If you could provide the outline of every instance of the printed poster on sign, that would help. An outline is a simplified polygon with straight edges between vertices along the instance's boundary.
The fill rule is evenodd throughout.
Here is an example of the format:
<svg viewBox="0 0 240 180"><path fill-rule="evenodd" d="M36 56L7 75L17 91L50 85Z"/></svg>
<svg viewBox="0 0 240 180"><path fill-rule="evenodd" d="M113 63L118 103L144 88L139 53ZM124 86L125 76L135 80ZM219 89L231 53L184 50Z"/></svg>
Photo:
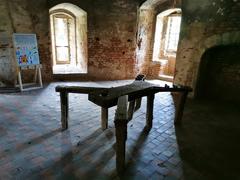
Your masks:
<svg viewBox="0 0 240 180"><path fill-rule="evenodd" d="M13 35L13 39L15 50L16 59L19 66L31 65L35 65L40 64L39 57L37 42L36 35L34 34L22 34L14 33Z"/></svg>

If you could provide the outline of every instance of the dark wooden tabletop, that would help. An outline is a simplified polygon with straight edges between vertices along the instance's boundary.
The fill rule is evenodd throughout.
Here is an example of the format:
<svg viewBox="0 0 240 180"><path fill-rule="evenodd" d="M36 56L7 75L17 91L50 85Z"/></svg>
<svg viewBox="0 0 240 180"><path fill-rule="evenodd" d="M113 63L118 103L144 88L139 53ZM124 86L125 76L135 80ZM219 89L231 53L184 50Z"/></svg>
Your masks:
<svg viewBox="0 0 240 180"><path fill-rule="evenodd" d="M100 106L108 108L117 105L117 101L119 97L126 95L130 96L129 97L129 101L132 100L160 92L173 92L190 91L191 89L187 87L176 87L178 86L170 87L166 85L167 86L162 87L158 85L154 84L144 81L135 81L132 83L127 85L110 88L109 88L102 90L96 90L89 93L89 100L94 103Z"/></svg>

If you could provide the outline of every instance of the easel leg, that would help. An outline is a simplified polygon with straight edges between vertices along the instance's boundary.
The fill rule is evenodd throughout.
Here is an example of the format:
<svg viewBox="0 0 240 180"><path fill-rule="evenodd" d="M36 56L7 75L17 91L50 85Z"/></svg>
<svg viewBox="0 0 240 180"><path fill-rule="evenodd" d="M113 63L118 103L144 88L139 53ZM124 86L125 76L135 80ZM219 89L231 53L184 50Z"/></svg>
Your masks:
<svg viewBox="0 0 240 180"><path fill-rule="evenodd" d="M154 94L150 94L152 95L147 96L147 105L146 120L146 124L147 128L151 128L152 126L153 114L154 98Z"/></svg>
<svg viewBox="0 0 240 180"><path fill-rule="evenodd" d="M23 87L21 75L21 70L19 70L18 75L18 81L19 83L20 91L23 91Z"/></svg>
<svg viewBox="0 0 240 180"><path fill-rule="evenodd" d="M101 124L102 130L104 130L108 128L108 108L101 107Z"/></svg>
<svg viewBox="0 0 240 180"><path fill-rule="evenodd" d="M35 68L34 79L34 83L37 83L38 68L36 66Z"/></svg>
<svg viewBox="0 0 240 180"><path fill-rule="evenodd" d="M41 69L42 68L38 67L38 71L39 81L40 87L43 87L42 81L41 70Z"/></svg>
<svg viewBox="0 0 240 180"><path fill-rule="evenodd" d="M60 96L61 110L61 117L62 129L64 130L68 128L68 93L66 92L60 92Z"/></svg>

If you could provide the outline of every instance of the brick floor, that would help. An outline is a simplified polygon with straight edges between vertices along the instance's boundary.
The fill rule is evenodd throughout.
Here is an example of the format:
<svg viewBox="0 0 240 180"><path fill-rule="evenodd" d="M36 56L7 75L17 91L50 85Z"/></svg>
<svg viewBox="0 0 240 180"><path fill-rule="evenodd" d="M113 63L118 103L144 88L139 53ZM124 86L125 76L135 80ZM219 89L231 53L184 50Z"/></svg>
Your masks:
<svg viewBox="0 0 240 180"><path fill-rule="evenodd" d="M100 108L89 101L87 95L79 94L70 94L69 98L70 106L69 129L61 132L59 94L55 92L55 86L59 84L94 86L118 86L132 81L115 81L113 82L93 82L71 83L52 83L45 85L44 89L29 92L10 94L1 94L0 99L0 179L115 179L157 179L214 179L217 174L224 178L229 176L233 179L240 178L237 173L240 166L233 160L229 161L222 157L227 152L230 158L234 157L239 164L239 158L231 155L229 148L236 148L233 152L239 150L236 139L239 135L238 131L234 131L233 135L226 134L233 131L236 118L239 114L239 109L228 112L224 112L219 116L214 116L219 113L214 103L205 107L206 102L197 102L189 100L184 113L184 124L176 129L173 123L174 115L174 106L172 96L168 93L157 93L155 99L153 127L149 133L144 132L146 104L146 100L144 97L141 109L136 112L132 121L128 124L127 157L126 173L120 177L116 174L114 145L115 141L114 120L115 106L109 110L109 129L102 131L100 127ZM215 147L208 149L212 144L223 149L215 153ZM222 139L218 139L217 135L221 134L223 128L225 134ZM228 127L225 121L224 116L234 126ZM223 164L219 169L219 164L220 160L225 163L230 163L230 165ZM236 143L232 145L223 140L227 139ZM215 142L226 143L227 147L221 146ZM216 123L220 119L224 125ZM217 172L223 168L226 172ZM163 83L158 80L154 83ZM230 118L227 113L232 114ZM207 137L214 134L214 137ZM235 125L235 129L240 128Z"/></svg>

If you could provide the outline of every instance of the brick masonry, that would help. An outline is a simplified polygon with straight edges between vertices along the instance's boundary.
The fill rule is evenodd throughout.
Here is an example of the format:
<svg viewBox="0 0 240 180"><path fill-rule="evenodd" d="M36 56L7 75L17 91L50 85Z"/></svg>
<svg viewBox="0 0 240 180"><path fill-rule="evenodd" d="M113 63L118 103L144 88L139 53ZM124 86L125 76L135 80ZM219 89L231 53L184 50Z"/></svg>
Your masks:
<svg viewBox="0 0 240 180"><path fill-rule="evenodd" d="M49 17L49 9L53 6L66 1L60 0L51 0L53 1L41 0L37 1L31 0L13 0L15 1L2 0L0 3L0 14L1 18L0 27L0 32L10 39L13 32L30 33L36 33L38 38L41 62L43 65L43 81L51 81L55 79L62 80L82 80L121 79L133 78L137 72L142 72L146 74L150 77L155 77L159 70L159 64L151 62L154 33L155 19L155 15L169 8L181 8L183 18L180 37L179 48L177 56L174 83L179 84L188 85L195 88L196 84L200 60L204 52L209 48L215 46L236 43L240 43L239 22L238 13L240 8L240 4L238 0L213 2L205 0L200 3L197 1L184 0L180 1L148 1L148 9L143 11L139 10L140 6L143 1L138 0L130 1L112 1L108 0L82 1L73 0L68 1L78 6L87 12L88 16L88 74L61 76L53 76L52 71L52 64L50 48ZM12 85L16 77L14 74L16 71L14 65L10 66L14 63L13 57L7 58L0 58L1 64L0 72L1 80ZM12 51L12 45L10 42L7 47ZM11 71L8 67L12 67Z"/></svg>
<svg viewBox="0 0 240 180"><path fill-rule="evenodd" d="M127 2L123 1L111 1L107 0L103 1L97 0L93 2L75 0L70 2L78 6L87 12L88 38L88 73L71 76L68 77L73 80L88 79L96 80L107 79L122 79L133 78L136 73L135 66L136 62L135 55L136 33L137 29L136 23L137 21L137 9L140 2L136 0ZM32 1L27 0L19 1L20 0L12 1L2 0L0 6L2 20L0 26L1 32L7 32L9 39L11 36L12 32L25 33L36 33L38 38L41 63L43 64L43 81L53 81L52 69L52 65L50 45L49 18L49 14L48 10L55 5L64 2L60 0L55 0L47 2L46 0ZM54 78L60 79L69 78L66 76L55 76Z"/></svg>

